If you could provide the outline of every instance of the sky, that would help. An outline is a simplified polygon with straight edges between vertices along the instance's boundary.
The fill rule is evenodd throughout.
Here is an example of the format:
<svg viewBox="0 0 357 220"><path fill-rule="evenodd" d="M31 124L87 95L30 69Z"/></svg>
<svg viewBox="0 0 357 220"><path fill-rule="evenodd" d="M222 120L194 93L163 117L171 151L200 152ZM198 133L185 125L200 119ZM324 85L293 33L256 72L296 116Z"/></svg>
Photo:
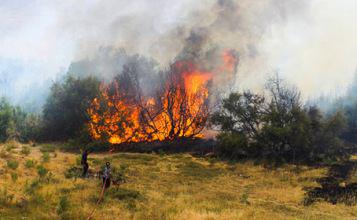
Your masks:
<svg viewBox="0 0 357 220"><path fill-rule="evenodd" d="M168 65L181 50L190 30L203 28L209 32L210 44L236 49L240 55L237 77L237 88L257 90L261 88L267 75L277 71L290 82L297 85L305 98L316 97L323 94L342 94L351 83L357 69L357 1L353 0L235 0L179 0L109 0L105 1L93 0L62 0L58 1L24 0L0 0L0 95L5 95L15 103L42 106L52 81L64 74L72 62L93 57L101 47L123 48L130 54L138 53L154 58L163 66Z"/></svg>

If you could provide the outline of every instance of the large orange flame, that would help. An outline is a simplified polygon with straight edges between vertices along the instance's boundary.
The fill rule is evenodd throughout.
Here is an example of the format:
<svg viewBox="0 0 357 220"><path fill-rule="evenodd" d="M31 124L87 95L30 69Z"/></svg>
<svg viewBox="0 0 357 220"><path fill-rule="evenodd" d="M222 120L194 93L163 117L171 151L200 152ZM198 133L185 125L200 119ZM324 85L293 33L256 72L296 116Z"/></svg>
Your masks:
<svg viewBox="0 0 357 220"><path fill-rule="evenodd" d="M114 93L110 91L110 86L101 86L101 99L97 98L93 100L88 112L91 119L89 125L90 132L95 139L106 138L111 144L118 144L130 142L155 141L172 140L176 138L189 137L203 137L200 133L204 127L205 122L208 116L208 82L212 77L212 73L200 71L189 62L176 62L167 78L163 93L158 97L145 97L144 100L127 100L119 91L117 84L114 84Z"/></svg>
<svg viewBox="0 0 357 220"><path fill-rule="evenodd" d="M214 73L202 70L189 60L182 60L174 63L166 77L162 90L154 97L147 97L140 95L136 98L129 98L124 94L128 91L121 91L117 82L101 86L101 96L93 100L88 111L90 117L89 130L94 139L104 139L113 144L117 144L133 142L172 140L182 138L192 138L203 137L202 132L207 120L209 112L209 82L213 79ZM238 60L230 50L223 52L222 60L222 66L216 69L217 72L233 71Z"/></svg>

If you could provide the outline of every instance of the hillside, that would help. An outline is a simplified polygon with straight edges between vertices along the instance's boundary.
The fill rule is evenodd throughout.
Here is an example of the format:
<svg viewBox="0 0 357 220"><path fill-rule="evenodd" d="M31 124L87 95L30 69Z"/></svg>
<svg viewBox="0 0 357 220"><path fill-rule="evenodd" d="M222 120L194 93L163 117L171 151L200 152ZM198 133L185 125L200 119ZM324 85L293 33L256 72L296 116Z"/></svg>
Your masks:
<svg viewBox="0 0 357 220"><path fill-rule="evenodd" d="M308 206L304 206L305 187L319 186L314 179L326 175L328 168L297 167L289 164L276 169L268 169L249 161L240 163L227 163L208 158L197 158L187 154L163 154L107 153L89 155L90 170L96 172L107 160L116 168L122 167L126 169L125 174L127 182L118 187L112 187L105 195L104 201L99 205L94 214L94 219L248 219L352 219L357 218L357 206L350 206L339 203L335 205L326 202L320 201ZM65 174L68 169L74 166L78 166L78 159L80 155L52 150L54 145L40 145L35 147L13 143L0 146L0 219L86 219L95 206L101 190L100 180L96 178L83 179L79 178L66 178Z"/></svg>

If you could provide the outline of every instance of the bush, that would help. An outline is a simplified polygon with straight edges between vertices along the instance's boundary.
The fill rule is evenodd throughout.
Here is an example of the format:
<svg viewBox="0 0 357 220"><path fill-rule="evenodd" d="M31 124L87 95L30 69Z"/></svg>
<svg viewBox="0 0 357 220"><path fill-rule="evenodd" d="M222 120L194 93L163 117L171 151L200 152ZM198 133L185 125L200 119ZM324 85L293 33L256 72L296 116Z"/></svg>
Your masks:
<svg viewBox="0 0 357 220"><path fill-rule="evenodd" d="M45 163L50 161L50 156L48 152L44 152L42 155L42 161Z"/></svg>
<svg viewBox="0 0 357 220"><path fill-rule="evenodd" d="M32 168L36 165L36 161L34 160L26 160L25 165L26 168Z"/></svg>
<svg viewBox="0 0 357 220"><path fill-rule="evenodd" d="M98 96L100 81L94 77L87 77L79 78L69 74L63 79L61 79L53 84L50 89L50 93L43 108L44 131L44 135L48 140L63 141L79 136L88 121L87 109L88 109L92 100Z"/></svg>
<svg viewBox="0 0 357 220"><path fill-rule="evenodd" d="M105 141L95 141L91 142L84 147L90 152L108 152L110 150L111 144L109 142Z"/></svg>
<svg viewBox="0 0 357 220"><path fill-rule="evenodd" d="M70 206L69 202L66 196L61 196L58 204L57 210L56 210L58 215L61 215L67 211L68 211L68 209Z"/></svg>
<svg viewBox="0 0 357 220"><path fill-rule="evenodd" d="M13 182L16 182L18 178L18 177L17 173L11 173L11 177Z"/></svg>
<svg viewBox="0 0 357 220"><path fill-rule="evenodd" d="M65 151L72 152L79 152L81 148L82 149L86 149L90 152L108 152L110 149L111 145L109 142L103 141L93 141L86 143L87 142L82 142L78 139L71 139L67 141L67 143L61 148Z"/></svg>
<svg viewBox="0 0 357 220"><path fill-rule="evenodd" d="M333 115L325 116L325 118L315 106L308 109L303 108L303 104L300 98L300 93L296 88L289 86L278 77L269 80L267 84L270 100L266 100L263 96L249 92L239 93L231 93L227 99L223 99L221 109L213 114L211 120L212 124L219 127L222 131L218 136L218 146L216 151L220 156L231 159L238 159L246 157L270 161L277 165L286 162L292 163L319 164L327 164L348 159L351 153L344 147L345 143L342 141L341 136L346 125L346 121L344 115L338 112Z"/></svg>
<svg viewBox="0 0 357 220"><path fill-rule="evenodd" d="M15 170L17 169L19 165L18 161L12 160L8 160L7 162L7 166L12 169Z"/></svg>
<svg viewBox="0 0 357 220"><path fill-rule="evenodd" d="M43 165L38 165L37 168L37 172L40 178L43 178L47 175L48 171Z"/></svg>
<svg viewBox="0 0 357 220"><path fill-rule="evenodd" d="M220 147L217 149L217 153L222 156L226 158L232 159L245 158L249 156L248 142L246 137L245 136L241 134L222 133L217 136L218 143Z"/></svg>
<svg viewBox="0 0 357 220"><path fill-rule="evenodd" d="M29 147L27 146L23 146L21 152L21 154L28 156L29 155L31 151Z"/></svg>
<svg viewBox="0 0 357 220"><path fill-rule="evenodd" d="M25 193L29 195L34 195L35 191L40 187L40 181L37 179L33 180L29 185L27 181L26 180L25 189Z"/></svg>
<svg viewBox="0 0 357 220"><path fill-rule="evenodd" d="M77 178L81 177L82 173L82 168L73 166L71 167L65 171L64 176L65 174L65 178L69 179L70 178Z"/></svg>

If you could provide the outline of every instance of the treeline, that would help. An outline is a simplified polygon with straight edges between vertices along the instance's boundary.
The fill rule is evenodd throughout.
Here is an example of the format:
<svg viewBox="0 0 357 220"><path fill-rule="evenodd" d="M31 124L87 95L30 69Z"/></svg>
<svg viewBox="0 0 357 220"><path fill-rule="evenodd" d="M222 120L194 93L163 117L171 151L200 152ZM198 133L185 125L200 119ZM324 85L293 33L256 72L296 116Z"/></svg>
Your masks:
<svg viewBox="0 0 357 220"><path fill-rule="evenodd" d="M323 112L316 106L305 106L300 97L300 92L294 87L289 85L278 77L273 77L266 83L266 95L253 93L248 91L231 93L228 97L222 100L222 105L211 116L210 125L220 131L217 137L217 154L221 157L232 159L251 158L273 161L279 163L327 163L347 159L356 150L357 138L357 104L341 107L327 114ZM98 147L89 134L87 126L90 119L87 111L94 98L100 96L100 80L93 76L81 77L76 77L70 74L52 84L49 95L41 113L37 114L27 112L19 107L13 106L3 98L0 102L0 142L15 139L22 142L45 142L50 141L69 142L75 147L92 145L93 148ZM100 146L108 147L108 143L101 143Z"/></svg>
<svg viewBox="0 0 357 220"><path fill-rule="evenodd" d="M276 76L268 80L266 87L268 94L265 96L247 91L240 93L231 93L228 98L224 99L219 110L213 114L211 121L213 126L217 126L221 131L217 138L218 142L217 152L220 156L231 159L253 158L281 163L287 162L296 163L329 163L347 159L355 148L356 141L353 137L357 128L355 118L350 118L351 112L347 112L348 116L344 115L344 109L340 109L329 115L323 114L317 106L304 106L301 100L299 91ZM354 114L357 114L356 108Z"/></svg>
<svg viewBox="0 0 357 220"><path fill-rule="evenodd" d="M0 142L3 142L11 140L17 140L23 142L28 142L38 140L40 136L42 129L42 120L40 116L32 113L28 113L24 110L18 106L11 105L9 101L5 98L1 98L0 103Z"/></svg>

